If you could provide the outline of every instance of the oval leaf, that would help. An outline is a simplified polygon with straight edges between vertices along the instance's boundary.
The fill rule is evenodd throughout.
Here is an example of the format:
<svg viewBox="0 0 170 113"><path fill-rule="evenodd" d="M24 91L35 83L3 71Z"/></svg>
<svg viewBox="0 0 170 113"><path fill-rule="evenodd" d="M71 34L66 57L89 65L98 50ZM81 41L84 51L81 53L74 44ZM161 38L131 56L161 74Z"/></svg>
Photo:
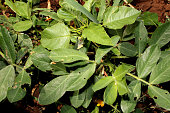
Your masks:
<svg viewBox="0 0 170 113"><path fill-rule="evenodd" d="M8 66L0 70L0 103L4 98L5 100L5 98L7 95L8 88L12 87L13 83L14 83L15 75L15 71L13 66L11 65Z"/></svg>
<svg viewBox="0 0 170 113"><path fill-rule="evenodd" d="M126 74L127 73L131 71L134 67L135 66L127 64L123 64L119 66L118 66L115 71L115 72L111 75L114 76L116 80L122 80L122 79Z"/></svg>
<svg viewBox="0 0 170 113"><path fill-rule="evenodd" d="M69 28L63 23L58 23L50 27L48 27L42 32L41 37L41 42L42 46L51 50L57 49L60 48L67 48L69 45L70 39L70 35Z"/></svg>
<svg viewBox="0 0 170 113"><path fill-rule="evenodd" d="M26 31L31 28L33 24L32 21L28 20L24 20L26 21L21 21L13 25L14 30L19 32Z"/></svg>
<svg viewBox="0 0 170 113"><path fill-rule="evenodd" d="M72 49L59 48L61 49L57 49L50 52L50 59L54 61L55 62L59 62L68 63L80 60L89 60L88 56L84 53L83 52Z"/></svg>
<svg viewBox="0 0 170 113"><path fill-rule="evenodd" d="M16 57L14 43L11 36L10 36L8 31L7 30L7 29L2 26L0 26L0 47L4 54L5 59L9 62L12 63L14 63L16 59Z"/></svg>
<svg viewBox="0 0 170 113"><path fill-rule="evenodd" d="M151 74L149 82L152 84L159 84L165 82L170 81L170 58L166 58L166 59L161 60L153 70Z"/></svg>
<svg viewBox="0 0 170 113"><path fill-rule="evenodd" d="M83 103L85 98L85 93L81 92L81 94L79 90L74 92L72 97L70 97L70 101L72 105L76 108L80 107Z"/></svg>
<svg viewBox="0 0 170 113"><path fill-rule="evenodd" d="M170 95L168 91L164 90L154 86L149 86L148 91L149 94L159 106L165 109L170 110Z"/></svg>
<svg viewBox="0 0 170 113"><path fill-rule="evenodd" d="M112 40L111 39L107 34L103 27L99 24L96 24L91 22L89 26L83 30L83 34L82 32L83 37L87 37L88 40L95 42L99 44L105 45L109 45L113 46Z"/></svg>
<svg viewBox="0 0 170 113"><path fill-rule="evenodd" d="M143 78L147 76L152 70L156 64L159 59L159 58L161 54L161 52L157 45L153 45L149 47L148 47L140 58L138 58L136 66L137 71L139 78Z"/></svg>
<svg viewBox="0 0 170 113"><path fill-rule="evenodd" d="M135 33L135 46L137 49L139 56L142 54L145 48L147 43L148 33L146 27L145 27L143 22L140 22L137 27L136 26L134 33L135 31L134 35Z"/></svg>
<svg viewBox="0 0 170 113"><path fill-rule="evenodd" d="M39 69L43 71L51 70L52 68L51 67L51 63L50 65L51 61L49 57L48 58L49 54L49 51L48 51L44 48L42 46L38 46L32 50L31 60L35 66Z"/></svg>
<svg viewBox="0 0 170 113"><path fill-rule="evenodd" d="M79 68L68 75L69 76L71 77L68 82L69 86L68 84L69 88L68 86L67 91L75 91L80 89L85 86L85 83L86 85L88 79L92 76L95 71L96 65L95 63L91 63L93 64L88 64L87 66L80 68Z"/></svg>
<svg viewBox="0 0 170 113"><path fill-rule="evenodd" d="M61 113L77 113L76 110L72 107L68 105L64 105L61 109Z"/></svg>
<svg viewBox="0 0 170 113"><path fill-rule="evenodd" d="M160 47L164 46L166 44L170 41L170 22L167 22L157 28L154 33L153 33L149 44L151 45L156 44Z"/></svg>
<svg viewBox="0 0 170 113"><path fill-rule="evenodd" d="M107 76L109 77L105 77L96 82L92 88L95 93L96 91L101 89L105 87L109 84L114 81L114 78L111 76Z"/></svg>
<svg viewBox="0 0 170 113"><path fill-rule="evenodd" d="M104 102L108 104L108 105L112 105L116 100L117 96L117 85L115 85L115 82L113 82L109 84L105 90L104 95Z"/></svg>
<svg viewBox="0 0 170 113"><path fill-rule="evenodd" d="M109 28L112 29L120 29L125 25L134 23L136 19L140 14L141 12L137 10L134 8L123 6L118 6L120 7L111 6L113 7L108 7L105 12L104 15L103 24Z"/></svg>
<svg viewBox="0 0 170 113"><path fill-rule="evenodd" d="M64 95L66 91L67 86L68 88L67 80L71 77L67 76L62 76L58 77L52 80L43 87L41 91L38 99L39 103L39 104L46 105L50 104L56 101Z"/></svg>
<svg viewBox="0 0 170 113"><path fill-rule="evenodd" d="M122 44L121 42L120 48L120 52L125 55L128 56L132 57L136 55L137 54L137 50L135 46L127 42L123 42Z"/></svg>

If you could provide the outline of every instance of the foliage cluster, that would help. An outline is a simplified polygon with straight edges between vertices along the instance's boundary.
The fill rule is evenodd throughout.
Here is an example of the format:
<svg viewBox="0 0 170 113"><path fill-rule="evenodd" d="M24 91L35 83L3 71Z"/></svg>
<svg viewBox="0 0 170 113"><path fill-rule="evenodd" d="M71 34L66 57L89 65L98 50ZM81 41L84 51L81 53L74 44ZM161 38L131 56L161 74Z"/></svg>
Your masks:
<svg viewBox="0 0 170 113"><path fill-rule="evenodd" d="M7 17L0 14L0 23L4 24L0 26L0 102L7 98L11 103L19 101L25 96L27 91L24 87L24 84L31 86L32 76L36 76L41 79L41 75L34 75L34 71L37 70L42 71L50 80L42 81L44 82L39 84L42 86L39 96L37 99L38 103L42 105L48 105L55 102L56 104L60 103L65 104L60 111L63 113L76 113L75 108L79 108L81 106L87 109L95 95L95 96L103 101L97 102L100 107L106 104L114 108L109 112L117 112L121 111L126 113L133 112L137 103L141 98L142 87L148 87L148 94L155 102L157 107L161 107L170 111L170 95L168 91L159 87L160 84L170 80L170 50L169 46L170 36L170 22L163 23L159 23L157 15L153 13L147 12L140 14L142 12L123 4L124 1L118 0L114 0L113 6L110 6L109 0L86 0L83 6L78 3L74 0L60 0L60 4L61 8L56 12L45 8L39 8L33 7L39 0L29 0L24 2L20 1L5 0L5 3L16 13L16 17ZM69 96L71 105L60 102L60 100L67 92L71 92L67 95ZM156 27L155 32L148 32L147 28L149 26ZM100 111L97 105L92 112L96 113ZM47 22L45 17L53 19ZM99 7L99 11L95 9ZM132 0L127 1L131 2Z"/></svg>

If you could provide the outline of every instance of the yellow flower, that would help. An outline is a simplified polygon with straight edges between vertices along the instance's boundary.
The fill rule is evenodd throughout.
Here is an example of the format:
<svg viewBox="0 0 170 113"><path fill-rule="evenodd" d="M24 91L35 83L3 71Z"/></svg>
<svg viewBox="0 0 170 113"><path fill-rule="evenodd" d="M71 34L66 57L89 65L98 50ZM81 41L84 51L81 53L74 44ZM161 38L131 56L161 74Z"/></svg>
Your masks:
<svg viewBox="0 0 170 113"><path fill-rule="evenodd" d="M103 101L99 99L100 100L95 101L97 102L97 106L99 106L103 107L104 105L104 101Z"/></svg>

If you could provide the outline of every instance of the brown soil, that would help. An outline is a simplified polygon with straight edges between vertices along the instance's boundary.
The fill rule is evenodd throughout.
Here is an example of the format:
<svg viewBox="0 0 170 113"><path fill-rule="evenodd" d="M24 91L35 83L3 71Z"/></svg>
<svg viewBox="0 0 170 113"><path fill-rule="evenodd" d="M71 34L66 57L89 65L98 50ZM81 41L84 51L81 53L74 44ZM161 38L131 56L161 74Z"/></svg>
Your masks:
<svg viewBox="0 0 170 113"><path fill-rule="evenodd" d="M136 9L140 10L144 12L146 11L153 12L158 14L158 18L160 22L165 22L169 15L170 18L170 1L166 0L133 0L132 5L134 5Z"/></svg>

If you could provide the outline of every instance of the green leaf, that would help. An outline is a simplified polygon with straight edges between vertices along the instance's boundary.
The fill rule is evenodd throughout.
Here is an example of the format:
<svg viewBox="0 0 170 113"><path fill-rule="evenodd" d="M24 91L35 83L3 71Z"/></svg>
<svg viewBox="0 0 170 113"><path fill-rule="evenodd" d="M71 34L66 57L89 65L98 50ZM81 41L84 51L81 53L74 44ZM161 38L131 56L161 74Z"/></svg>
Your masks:
<svg viewBox="0 0 170 113"><path fill-rule="evenodd" d="M98 65L101 61L102 57L108 53L113 47L107 46L101 46L97 49L95 57L96 64L97 63Z"/></svg>
<svg viewBox="0 0 170 113"><path fill-rule="evenodd" d="M22 70L20 74L16 77L14 86L8 90L7 97L10 103L11 101L11 103L21 100L26 94L26 93L25 89L22 89L21 86L25 84L29 84L30 86L31 82L31 79L28 73L24 70Z"/></svg>
<svg viewBox="0 0 170 113"><path fill-rule="evenodd" d="M109 84L115 80L112 76L107 76L109 77L105 77L96 82L92 88L95 93L96 91L101 89L105 87Z"/></svg>
<svg viewBox="0 0 170 113"><path fill-rule="evenodd" d="M158 46L156 45L151 45L153 46L149 46L145 51L141 57L137 59L136 67L138 75L139 78L143 78L147 76L152 70L156 64L159 59L159 58L161 54L161 52Z"/></svg>
<svg viewBox="0 0 170 113"><path fill-rule="evenodd" d="M145 48L147 43L148 33L146 27L145 27L143 22L139 22L138 26L136 27L134 32L135 36L135 46L137 49L139 56L142 54Z"/></svg>
<svg viewBox="0 0 170 113"><path fill-rule="evenodd" d="M8 0L5 0L5 2L14 12L20 16L24 17L25 18L29 19L31 14L31 10L28 10L31 8L27 8L30 6L26 3L24 2L17 1L14 3Z"/></svg>
<svg viewBox="0 0 170 113"><path fill-rule="evenodd" d="M140 20L144 21L144 25L155 25L158 26L155 24L158 24L158 14L157 13L153 13L148 11L144 12L139 16L140 17L136 20Z"/></svg>
<svg viewBox="0 0 170 113"><path fill-rule="evenodd" d="M15 79L15 84L17 87L21 87L21 85L27 84L31 85L31 79L28 73L24 70L23 69Z"/></svg>
<svg viewBox="0 0 170 113"><path fill-rule="evenodd" d="M21 33L19 34L18 35L18 42L22 48L25 48L29 50L27 51L31 51L33 47L32 41L30 37L26 34Z"/></svg>
<svg viewBox="0 0 170 113"><path fill-rule="evenodd" d="M18 64L26 54L28 51L26 48L22 48L18 51L17 56L16 64Z"/></svg>
<svg viewBox="0 0 170 113"><path fill-rule="evenodd" d="M137 50L135 46L127 42L122 42L119 48L120 48L120 52L125 55L131 57L132 57L136 56L137 52Z"/></svg>
<svg viewBox="0 0 170 113"><path fill-rule="evenodd" d="M78 90L79 91L74 91L73 96L70 97L70 101L73 107L74 106L76 108L80 107L83 103L85 99L85 93L81 92Z"/></svg>
<svg viewBox="0 0 170 113"><path fill-rule="evenodd" d="M31 59L31 54L27 59L27 60L25 64L24 69L26 69L30 67L31 67L31 66L33 63Z"/></svg>
<svg viewBox="0 0 170 113"><path fill-rule="evenodd" d="M125 64L124 63L122 64L116 68L115 72L112 74L113 78L114 76L116 80L122 80L122 79L126 74L127 73L131 71L134 67L133 65Z"/></svg>
<svg viewBox="0 0 170 113"><path fill-rule="evenodd" d="M50 104L56 101L64 95L66 91L75 91L81 89L86 84L88 79L92 76L95 70L95 64L88 64L87 66L80 68L79 68L68 75L62 76L60 76L52 80L43 87L40 93L39 98L39 104L45 105Z"/></svg>
<svg viewBox="0 0 170 113"><path fill-rule="evenodd" d="M112 29L120 29L124 26L128 24L130 24L134 23L136 19L140 14L141 12L135 9L130 7L122 6L118 7L112 6L113 7L108 7L105 12L104 15L103 24L109 28Z"/></svg>
<svg viewBox="0 0 170 113"><path fill-rule="evenodd" d="M0 102L4 99L6 98L7 94L8 88L12 87L12 86L14 83L15 75L15 71L13 66L12 65L8 65L10 66L7 66L4 68L0 70L0 75L1 73L0 77L1 75L0 80Z"/></svg>
<svg viewBox="0 0 170 113"><path fill-rule="evenodd" d="M77 2L74 0L65 0L65 1L76 9L81 12L85 15L91 20L95 23L98 23L97 19L87 10Z"/></svg>
<svg viewBox="0 0 170 113"><path fill-rule="evenodd" d="M84 8L90 12L91 12L91 9L94 2L94 0L89 0L84 2L86 3L83 5Z"/></svg>
<svg viewBox="0 0 170 113"><path fill-rule="evenodd" d="M109 84L105 90L104 95L103 99L104 97L104 102L108 104L108 105L112 105L116 100L117 96L117 84L116 86L115 82L113 82Z"/></svg>
<svg viewBox="0 0 170 113"><path fill-rule="evenodd" d="M89 60L88 56L84 53L77 50L71 49L59 48L61 49L57 49L50 52L50 59L56 62L68 63L80 60Z"/></svg>
<svg viewBox="0 0 170 113"><path fill-rule="evenodd" d="M86 66L81 68L79 68L68 75L69 76L72 78L68 80L69 88L68 86L67 91L75 91L80 89L85 86L85 83L86 85L88 79L94 74L96 68L96 64L95 63L91 63Z"/></svg>
<svg viewBox="0 0 170 113"><path fill-rule="evenodd" d="M65 20L66 21L70 21L74 19L75 18L80 18L81 13L74 10L70 11L71 10L67 10L64 8L60 8L57 12L57 16L60 18Z"/></svg>
<svg viewBox="0 0 170 113"><path fill-rule="evenodd" d="M137 80L132 81L128 86L130 91L130 99L132 100L133 98L133 101L136 96L136 100L140 98L141 92L141 82Z"/></svg>
<svg viewBox="0 0 170 113"><path fill-rule="evenodd" d="M51 67L51 63L50 65L51 61L49 57L48 58L49 54L49 51L42 47L42 46L38 46L32 50L32 52L31 59L34 65L39 69L45 72L45 71L53 69Z"/></svg>
<svg viewBox="0 0 170 113"><path fill-rule="evenodd" d="M109 45L113 46L112 40L111 39L107 34L103 27L99 24L96 24L91 22L89 26L83 30L83 34L82 32L83 37L87 37L88 40L95 42L99 44L105 45Z"/></svg>
<svg viewBox="0 0 170 113"><path fill-rule="evenodd" d="M99 107L96 106L95 109L90 113L99 113Z"/></svg>
<svg viewBox="0 0 170 113"><path fill-rule="evenodd" d="M94 93L92 87L93 85L89 86L83 93L85 93L85 99L82 105L85 109L86 108L89 106L92 99Z"/></svg>
<svg viewBox="0 0 170 113"><path fill-rule="evenodd" d="M12 39L12 38L7 30L7 29L2 26L0 26L0 47L4 54L5 60L6 60L10 63L14 63L16 59L15 49L13 40Z"/></svg>
<svg viewBox="0 0 170 113"><path fill-rule="evenodd" d="M52 64L51 66L53 73L51 74L58 75L65 75L69 73L66 71L66 68L63 63L59 62L55 64Z"/></svg>
<svg viewBox="0 0 170 113"><path fill-rule="evenodd" d="M0 61L0 70L7 66L5 62L4 61Z"/></svg>
<svg viewBox="0 0 170 113"><path fill-rule="evenodd" d="M120 80L115 81L116 86L117 84L117 90L118 88L119 95L123 95L127 93L128 91L126 80L125 77L123 80L119 81Z"/></svg>
<svg viewBox="0 0 170 113"><path fill-rule="evenodd" d="M26 21L21 21L13 25L14 30L19 32L26 31L31 28L33 24L32 21L28 20L24 20Z"/></svg>
<svg viewBox="0 0 170 113"><path fill-rule="evenodd" d="M129 113L131 112L135 109L136 103L135 101L128 100L130 101L126 100L123 100L122 98L121 103L121 108L123 112L124 113Z"/></svg>
<svg viewBox="0 0 170 113"><path fill-rule="evenodd" d="M119 6L119 4L121 0L114 0L114 2L113 6Z"/></svg>
<svg viewBox="0 0 170 113"><path fill-rule="evenodd" d="M159 84L165 82L170 81L170 73L169 75L170 71L170 57L165 59L164 59L159 62L154 68L151 74L149 81L149 83L154 84Z"/></svg>
<svg viewBox="0 0 170 113"><path fill-rule="evenodd" d="M58 77L52 80L48 83L42 88L38 99L39 103L39 104L46 105L50 104L56 101L64 95L68 86L68 83L67 82L70 77L68 76L61 76L59 77Z"/></svg>
<svg viewBox="0 0 170 113"><path fill-rule="evenodd" d="M72 107L68 105L64 105L61 109L61 113L77 113L76 110Z"/></svg>
<svg viewBox="0 0 170 113"><path fill-rule="evenodd" d="M156 44L160 47L162 47L167 44L170 40L170 22L167 22L157 28L152 35L151 39L149 44L151 45Z"/></svg>
<svg viewBox="0 0 170 113"><path fill-rule="evenodd" d="M23 89L19 87L15 88L14 89L12 88L8 90L7 97L10 103L16 102L22 99L22 97L23 99L26 94L26 91Z"/></svg>
<svg viewBox="0 0 170 113"><path fill-rule="evenodd" d="M99 10L98 16L97 19L99 22L100 24L103 19L103 15L106 9L106 1L104 0L100 0L100 5L101 3Z"/></svg>
<svg viewBox="0 0 170 113"><path fill-rule="evenodd" d="M112 36L111 39L114 47L117 46L118 41L119 43L120 37L119 35L114 35L116 36Z"/></svg>
<svg viewBox="0 0 170 113"><path fill-rule="evenodd" d="M70 35L69 28L63 23L58 23L50 27L48 27L42 32L41 37L41 42L42 46L51 50L57 49L60 48L67 48L69 45L70 39Z"/></svg>
<svg viewBox="0 0 170 113"><path fill-rule="evenodd" d="M165 109L170 110L170 95L168 91L164 90L154 86L149 86L148 91L149 94L159 106Z"/></svg>

